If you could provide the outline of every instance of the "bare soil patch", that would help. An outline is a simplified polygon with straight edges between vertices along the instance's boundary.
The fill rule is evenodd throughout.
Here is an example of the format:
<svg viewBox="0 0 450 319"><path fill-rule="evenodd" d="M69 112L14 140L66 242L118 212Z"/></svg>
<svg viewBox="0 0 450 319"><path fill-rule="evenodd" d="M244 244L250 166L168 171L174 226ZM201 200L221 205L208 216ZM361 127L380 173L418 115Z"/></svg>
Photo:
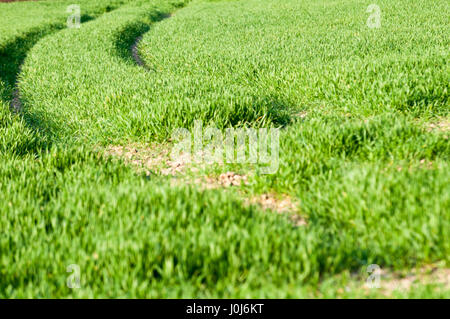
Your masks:
<svg viewBox="0 0 450 319"><path fill-rule="evenodd" d="M125 146L116 146L112 145L106 148L104 152L105 156L119 159L132 166L139 172L144 173L148 176L154 174L173 177L172 185L194 185L202 189L227 189L236 188L246 205L256 205L262 209L288 215L294 226L303 226L307 224L306 220L299 214L298 204L290 196L283 194L268 193L255 196L246 195L241 186L248 184L249 175L239 174L235 172L229 171L216 176L209 176L202 174L200 168L195 165L191 160L190 156L181 156L176 160L170 159L170 147L167 145L149 145L132 144ZM188 174L189 171L195 174Z"/></svg>
<svg viewBox="0 0 450 319"><path fill-rule="evenodd" d="M417 269L415 269L406 273L397 271L395 272L383 269L379 271L380 279L379 287L376 289L380 289L385 295L390 296L395 291L401 291L406 292L418 285L437 285L446 290L450 289L450 268L440 268L435 265L428 265ZM364 289L370 289L366 284Z"/></svg>
<svg viewBox="0 0 450 319"><path fill-rule="evenodd" d="M429 124L427 128L427 131L433 131L435 130L447 133L448 132L450 132L450 120L447 118L440 118L439 120Z"/></svg>

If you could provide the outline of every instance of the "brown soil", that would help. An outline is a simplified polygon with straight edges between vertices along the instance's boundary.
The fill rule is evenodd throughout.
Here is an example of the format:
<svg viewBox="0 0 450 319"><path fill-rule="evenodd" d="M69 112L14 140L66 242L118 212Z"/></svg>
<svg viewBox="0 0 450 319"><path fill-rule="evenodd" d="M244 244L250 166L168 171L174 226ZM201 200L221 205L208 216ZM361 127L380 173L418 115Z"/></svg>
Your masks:
<svg viewBox="0 0 450 319"><path fill-rule="evenodd" d="M435 130L443 132L450 132L450 121L447 116L447 118L440 118L439 120L429 124L427 128L427 132L428 130L429 132Z"/></svg>
<svg viewBox="0 0 450 319"><path fill-rule="evenodd" d="M380 284L379 289L389 297L394 291L407 291L412 289L418 285L431 285L429 284L439 285L446 290L450 289L450 269L446 268L438 268L433 265L429 265L421 268L412 270L407 273L403 273L386 270L379 270L380 280ZM365 284L364 289L370 289Z"/></svg>
<svg viewBox="0 0 450 319"><path fill-rule="evenodd" d="M223 173L218 176L208 176L202 175L198 167L187 158L182 157L176 161L171 161L168 147L163 145L143 145L135 143L127 146L112 145L106 148L103 152L106 157L122 159L126 164L133 166L139 172L143 172L148 176L152 174L159 174L165 176L174 177L172 181L174 185L183 184L188 184L195 185L201 189L223 189L236 188L248 184L248 175L241 175L231 171ZM278 213L288 215L295 226L303 226L307 225L307 221L299 214L298 205L292 198L284 194L276 194L268 193L250 197L242 192L239 192L246 205L256 205L260 207L264 210L269 210ZM187 174L189 170L198 173L191 177Z"/></svg>

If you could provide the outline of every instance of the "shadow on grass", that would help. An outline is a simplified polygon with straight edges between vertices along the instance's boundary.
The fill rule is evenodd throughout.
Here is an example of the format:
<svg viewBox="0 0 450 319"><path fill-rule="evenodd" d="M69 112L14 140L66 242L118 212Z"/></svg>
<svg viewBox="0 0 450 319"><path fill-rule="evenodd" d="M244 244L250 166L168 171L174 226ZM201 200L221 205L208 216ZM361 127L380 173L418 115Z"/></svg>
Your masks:
<svg viewBox="0 0 450 319"><path fill-rule="evenodd" d="M257 96L250 95L248 99L244 98L240 101L234 101L230 109L228 100L217 101L205 114L204 122L214 121L222 130L231 127L239 127L250 126L256 128L260 128L269 126L284 127L292 124L292 104L277 95Z"/></svg>
<svg viewBox="0 0 450 319"><path fill-rule="evenodd" d="M47 36L65 28L65 22L44 25L38 29L34 29L24 34L17 37L11 41L0 47L0 80L3 84L3 88L0 92L0 100L6 105L10 105L10 111L17 114L23 120L25 125L24 129L30 129L35 138L29 143L24 143L28 146L20 150L16 150L16 155L23 155L44 150L51 146L51 139L46 128L50 126L37 117L29 114L17 108L17 103L22 107L19 94L17 84L22 65L30 49L39 41ZM87 14L81 16L81 22L87 22L95 18Z"/></svg>
<svg viewBox="0 0 450 319"><path fill-rule="evenodd" d="M162 21L171 17L171 13L161 12L154 12L147 17L148 23L141 21L129 24L119 31L116 37L115 45L116 51L119 57L120 57L128 63L137 64L145 68L150 70L151 69L142 62L139 62L139 58L137 50L137 43L141 40L143 35L150 30L150 24L153 23Z"/></svg>
<svg viewBox="0 0 450 319"><path fill-rule="evenodd" d="M62 25L48 25L45 27L38 30L33 30L23 35L16 38L8 43L0 49L0 68L2 71L0 74L0 79L5 85L7 89L2 94L1 98L5 103L9 103L12 97L12 93L16 83L18 75L20 72L20 67L26 57L29 50L43 37L62 28Z"/></svg>
<svg viewBox="0 0 450 319"><path fill-rule="evenodd" d="M5 85L7 89L2 94L0 97L6 103L10 102L12 97L12 93L17 81L17 78L20 72L20 67L25 59L29 50L40 40L46 36L65 28L65 23L54 23L56 24L51 24L32 30L29 32L17 37L0 48L0 79ZM94 19L94 17L87 15L82 15L81 20L82 23L87 22Z"/></svg>
<svg viewBox="0 0 450 319"><path fill-rule="evenodd" d="M235 112L230 112L217 111L220 106L218 105L205 114L205 121L213 120L219 113L228 119L222 123L229 126L240 126L249 125L259 127L270 124L283 127L293 123L291 104L276 96L265 96L261 97L252 97L250 103L239 104L235 105ZM149 16L145 17L148 22L141 21L129 24L117 33L115 43L117 55L123 59L126 63L139 66L149 71L156 71L148 65L139 57L138 50L138 45L144 34L148 32L152 23L160 22L171 17L172 13L162 12L152 12ZM186 4L180 4L177 8L182 8ZM225 128L220 125L221 128Z"/></svg>

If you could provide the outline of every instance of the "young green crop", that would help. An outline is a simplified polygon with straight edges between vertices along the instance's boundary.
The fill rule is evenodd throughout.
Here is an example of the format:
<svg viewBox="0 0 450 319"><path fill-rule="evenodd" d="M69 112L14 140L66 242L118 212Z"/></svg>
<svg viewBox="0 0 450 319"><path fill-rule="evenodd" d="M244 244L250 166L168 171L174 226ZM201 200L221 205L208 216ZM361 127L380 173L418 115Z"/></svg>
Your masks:
<svg viewBox="0 0 450 319"><path fill-rule="evenodd" d="M449 83L447 2L441 1L420 5L411 1L379 2L382 12L382 25L379 30L367 27L367 6L356 1L346 1L341 3L285 1L237 1L233 2L196 3L151 29L140 44L142 55L156 77L166 79L176 91L165 90L165 102L177 93L177 106L182 109L189 103L197 108L194 115L184 111L182 117L213 121L219 128L224 125L223 109L238 109L246 98L256 110L262 98L264 107L273 107L277 112L265 113L275 124L283 125L280 152L280 168L276 174L255 177L249 191L256 193L269 192L288 193L299 199L302 213L310 217L310 231L319 224L321 238L327 241L328 252L335 257L321 261L324 272L343 270L341 266L376 263L384 266L409 267L420 261L448 260L450 221L450 193L448 167L450 148L447 132L428 133L419 125L433 117L448 120L448 93ZM291 111L292 123L287 125L277 115L284 111ZM225 96L233 96L228 106L222 102ZM210 116L206 120L199 109ZM241 115L240 121L250 121Z"/></svg>
<svg viewBox="0 0 450 319"><path fill-rule="evenodd" d="M56 2L50 18L31 20L23 24L23 34L39 34L21 39L13 29L5 27L8 56L21 56L2 64L9 67L0 113L0 230L0 296L5 297L303 297L381 297L383 291L364 291L351 275L374 262L384 269L409 269L441 261L441 267L448 269L450 218L449 152L448 133L423 129L431 121L448 121L448 5L444 0L418 4L408 0L378 1L382 11L381 29L367 27L367 5L354 0L313 2L288 0L244 1L103 1L88 12L94 18L77 29L64 29L65 16L56 14L64 2ZM196 119L221 128L244 126L281 126L279 171L272 175L249 174L249 185L241 187L240 192L201 189L187 185L174 186L169 177L140 175L122 163L98 157L98 145L167 141L175 127L191 128ZM308 226L294 227L287 217L246 205L242 197L270 192L289 195L298 201L299 213L308 219ZM24 112L14 116L7 109L20 63L26 57L18 80ZM417 290L394 293L398 297L448 297L448 291L419 284ZM69 289L66 285L68 265L80 265L81 289ZM131 57L130 46L145 32L139 51L149 69L139 67ZM11 4L8 20L19 14L22 5L42 13L42 5L52 6L50 2ZM250 173L245 166L239 168L243 174ZM352 287L349 291L340 292L342 287Z"/></svg>
<svg viewBox="0 0 450 319"><path fill-rule="evenodd" d="M12 115L9 111L14 89L20 73L20 67L27 55L29 50L40 40L48 35L66 27L66 23L68 16L67 7L73 3L72 1L50 1L6 3L0 3L1 16L0 21L0 120L0 135L2 139L0 146L0 153L22 154L33 151L33 148L43 147L43 137L26 127L26 123L20 118ZM93 19L104 13L113 10L131 0L108 0L94 1L82 0L77 2L81 10L81 23Z"/></svg>

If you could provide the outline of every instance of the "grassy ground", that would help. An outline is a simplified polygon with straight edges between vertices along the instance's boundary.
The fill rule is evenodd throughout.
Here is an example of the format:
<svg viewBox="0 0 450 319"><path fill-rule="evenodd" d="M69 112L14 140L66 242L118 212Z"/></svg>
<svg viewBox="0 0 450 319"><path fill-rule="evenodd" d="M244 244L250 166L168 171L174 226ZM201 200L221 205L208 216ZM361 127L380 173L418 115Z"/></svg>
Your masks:
<svg viewBox="0 0 450 319"><path fill-rule="evenodd" d="M385 289L363 289L366 265L375 263L387 271L407 271L435 263L440 270L448 270L450 251L449 154L448 131L430 128L430 123L448 123L448 5L444 0L418 4L411 0L377 1L383 12L381 29L367 28L367 3L349 0L340 3L285 0L249 1L103 1L80 3L85 21L80 29L64 29L67 1L0 4L8 23L1 23L0 192L0 297L384 297ZM233 126L281 127L280 168L274 175L261 175L250 166L208 167L200 174L213 175L232 169L248 176L249 184L236 188L207 190L184 183L173 185L173 178L157 174L146 176L125 163L99 156L99 151L110 146L167 142L176 127L192 128L195 119L222 128ZM307 226L295 227L287 216L244 204L245 199L270 193L295 199L298 214L307 220ZM450 291L435 282L392 294L397 297L448 297ZM81 266L81 289L68 289L66 267L72 263ZM9 104L17 77L24 109L18 116L10 112ZM129 51L136 38L145 33L138 49L149 70L137 66ZM31 17L18 18L25 7ZM196 179L200 173L193 173L187 178Z"/></svg>

